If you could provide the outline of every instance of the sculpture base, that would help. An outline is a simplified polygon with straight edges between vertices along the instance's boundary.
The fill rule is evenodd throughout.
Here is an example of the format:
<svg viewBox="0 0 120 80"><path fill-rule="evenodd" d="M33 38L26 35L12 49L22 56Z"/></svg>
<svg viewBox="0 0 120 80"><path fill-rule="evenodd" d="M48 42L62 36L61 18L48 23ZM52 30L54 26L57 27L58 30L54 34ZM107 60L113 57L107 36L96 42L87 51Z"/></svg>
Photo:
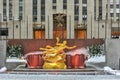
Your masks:
<svg viewBox="0 0 120 80"><path fill-rule="evenodd" d="M45 62L43 66L43 69L66 69L67 68L65 64L66 63L61 62L51 63Z"/></svg>

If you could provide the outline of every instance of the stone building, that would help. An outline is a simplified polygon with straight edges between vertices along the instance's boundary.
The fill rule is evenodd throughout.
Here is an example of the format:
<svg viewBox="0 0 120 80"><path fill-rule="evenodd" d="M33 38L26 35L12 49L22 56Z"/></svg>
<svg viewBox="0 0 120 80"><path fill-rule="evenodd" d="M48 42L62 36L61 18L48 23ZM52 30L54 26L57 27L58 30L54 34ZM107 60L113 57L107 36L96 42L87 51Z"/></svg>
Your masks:
<svg viewBox="0 0 120 80"><path fill-rule="evenodd" d="M120 0L0 0L0 34L1 34L0 38L3 39L5 38L10 39L54 39L55 37L59 37L63 39L83 39L102 38L119 38L119 26L120 21L119 23L120 4ZM8 37L4 36L6 33L6 29L8 29Z"/></svg>

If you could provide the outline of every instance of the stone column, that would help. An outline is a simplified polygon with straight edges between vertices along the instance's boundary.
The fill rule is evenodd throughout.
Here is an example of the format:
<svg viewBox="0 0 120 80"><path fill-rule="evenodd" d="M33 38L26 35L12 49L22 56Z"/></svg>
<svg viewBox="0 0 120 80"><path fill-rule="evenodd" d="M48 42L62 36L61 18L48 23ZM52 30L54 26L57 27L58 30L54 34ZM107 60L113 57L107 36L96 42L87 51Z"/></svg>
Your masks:
<svg viewBox="0 0 120 80"><path fill-rule="evenodd" d="M25 5L26 3L25 8L24 16L25 15L26 16L25 19L26 17L25 21L26 19L26 24L28 24L28 38L31 39L33 39L33 16L32 11L33 13L33 9L32 6L33 8L32 4L32 0L25 0ZM28 23L27 22L27 17L28 19ZM30 7L30 5L31 5L31 6Z"/></svg>
<svg viewBox="0 0 120 80"><path fill-rule="evenodd" d="M67 2L67 6L68 4L67 9L67 38L70 39L74 38L74 0L71 0Z"/></svg>
<svg viewBox="0 0 120 80"><path fill-rule="evenodd" d="M46 15L45 20L45 30L46 34L45 32L45 38L48 39L52 39L53 37L53 20L52 7L52 0L45 0L45 17ZM49 6L48 7L48 5L49 5Z"/></svg>
<svg viewBox="0 0 120 80"><path fill-rule="evenodd" d="M111 38L111 23L110 10L110 0L106 0L109 2L107 2L108 6L107 5L108 9L107 12L108 12L107 25L107 29L106 27L107 31L107 38Z"/></svg>
<svg viewBox="0 0 120 80"><path fill-rule="evenodd" d="M4 40L0 40L0 68L1 68L5 66L6 58L6 41Z"/></svg>
<svg viewBox="0 0 120 80"><path fill-rule="evenodd" d="M114 12L113 10L114 14L113 20L116 21L116 17L115 19L116 15L116 0L113 0L114 5L113 3L114 9L113 8Z"/></svg>
<svg viewBox="0 0 120 80"><path fill-rule="evenodd" d="M87 5L87 14L88 12L87 17L87 38L89 38L89 39L93 37L95 37L95 35L93 35L97 32L95 32L96 30L94 29L97 29L95 25L94 27L94 0L88 0ZM92 4L89 4L90 3Z"/></svg>

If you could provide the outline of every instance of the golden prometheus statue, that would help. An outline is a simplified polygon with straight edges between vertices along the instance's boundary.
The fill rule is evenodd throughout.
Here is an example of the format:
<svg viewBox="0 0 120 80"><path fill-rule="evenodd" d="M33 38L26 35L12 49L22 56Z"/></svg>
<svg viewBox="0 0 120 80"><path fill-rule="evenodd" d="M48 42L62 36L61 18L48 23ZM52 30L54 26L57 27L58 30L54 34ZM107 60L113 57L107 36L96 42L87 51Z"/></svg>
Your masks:
<svg viewBox="0 0 120 80"><path fill-rule="evenodd" d="M58 37L56 39L57 41L55 46L53 47L49 45L48 45L44 48L40 48L40 50L43 50L43 54L42 57L44 60L43 69L66 69L67 68L65 63L66 57L66 53L65 55L64 49L72 49L76 47L77 46L69 47L65 44L67 44L67 41L63 41L63 43L59 43L59 41L60 41Z"/></svg>

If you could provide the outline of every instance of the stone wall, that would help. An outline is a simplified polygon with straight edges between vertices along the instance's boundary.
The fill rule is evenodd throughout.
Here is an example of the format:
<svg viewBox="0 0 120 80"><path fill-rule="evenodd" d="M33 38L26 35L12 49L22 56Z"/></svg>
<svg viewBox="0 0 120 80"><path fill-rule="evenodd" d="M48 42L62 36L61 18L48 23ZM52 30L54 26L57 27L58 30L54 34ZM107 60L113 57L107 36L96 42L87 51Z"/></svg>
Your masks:
<svg viewBox="0 0 120 80"><path fill-rule="evenodd" d="M49 45L54 46L56 42L56 39L10 39L12 40L8 40L8 45L13 45L18 44L22 45L23 49L23 54L25 54L29 52L35 51L39 51L40 49L38 48L45 47L47 46L45 45ZM84 39L86 40L82 39L67 39L66 42L67 40L67 44L68 46L72 46L76 45L77 47L75 48L79 48L86 47L92 45L103 44L104 42L104 40L102 39ZM60 40L60 42L63 42L65 40Z"/></svg>
<svg viewBox="0 0 120 80"><path fill-rule="evenodd" d="M120 55L120 39L107 39L106 42L106 60L107 66L109 66L114 69L120 69L120 61L119 63Z"/></svg>
<svg viewBox="0 0 120 80"><path fill-rule="evenodd" d="M0 68L5 66L6 56L6 41L4 40L0 40Z"/></svg>

